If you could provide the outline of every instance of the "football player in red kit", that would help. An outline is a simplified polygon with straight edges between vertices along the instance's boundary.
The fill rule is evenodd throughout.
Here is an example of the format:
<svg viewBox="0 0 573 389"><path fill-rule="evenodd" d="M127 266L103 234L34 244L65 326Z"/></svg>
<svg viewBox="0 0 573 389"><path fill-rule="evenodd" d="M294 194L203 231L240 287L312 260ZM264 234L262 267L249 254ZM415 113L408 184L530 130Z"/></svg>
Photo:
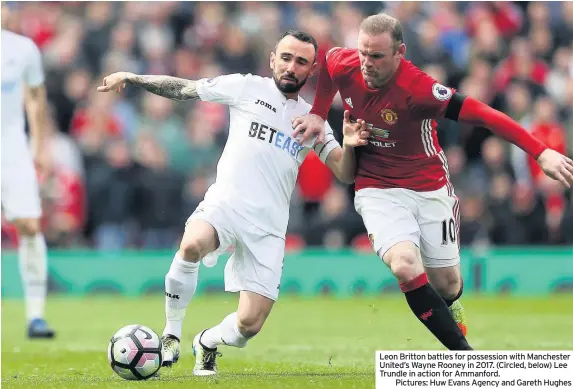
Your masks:
<svg viewBox="0 0 573 389"><path fill-rule="evenodd" d="M355 207L363 219L374 249L395 275L411 309L421 322L450 350L471 350L465 336L466 327L462 308L458 300L462 294L463 284L460 273L459 234L459 202L449 178L446 158L437 140L435 119L441 117L485 127L519 147L535 158L544 173L569 187L573 181L573 161L544 145L508 116L437 82L404 58L406 50L399 21L383 13L367 17L360 26L357 49L334 48L327 53L326 62L319 75L315 101L310 114L293 119L294 135L302 133L302 141L323 133L325 120L334 97L339 92L354 124L345 120L345 125L361 125L363 119L370 134L368 145L355 149L357 161Z"/></svg>

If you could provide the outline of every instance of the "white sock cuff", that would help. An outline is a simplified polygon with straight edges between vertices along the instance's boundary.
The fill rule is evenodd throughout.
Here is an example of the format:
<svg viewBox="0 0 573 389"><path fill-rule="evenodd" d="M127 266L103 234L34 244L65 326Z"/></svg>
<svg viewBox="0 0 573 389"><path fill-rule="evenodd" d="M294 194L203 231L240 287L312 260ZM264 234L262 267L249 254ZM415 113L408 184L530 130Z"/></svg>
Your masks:
<svg viewBox="0 0 573 389"><path fill-rule="evenodd" d="M200 261L196 262L190 262L186 261L177 253L174 257L172 264L174 266L179 270L184 273L194 273L198 271L200 265Z"/></svg>
<svg viewBox="0 0 573 389"><path fill-rule="evenodd" d="M238 325L238 312L234 312L230 314L223 321L229 323L237 338L241 343L245 342L249 339L243 335L240 331Z"/></svg>
<svg viewBox="0 0 573 389"><path fill-rule="evenodd" d="M23 245L33 245L31 244L38 245L44 245L45 247L45 241L43 233L38 233L32 236L28 235L24 235L20 236L20 244Z"/></svg>

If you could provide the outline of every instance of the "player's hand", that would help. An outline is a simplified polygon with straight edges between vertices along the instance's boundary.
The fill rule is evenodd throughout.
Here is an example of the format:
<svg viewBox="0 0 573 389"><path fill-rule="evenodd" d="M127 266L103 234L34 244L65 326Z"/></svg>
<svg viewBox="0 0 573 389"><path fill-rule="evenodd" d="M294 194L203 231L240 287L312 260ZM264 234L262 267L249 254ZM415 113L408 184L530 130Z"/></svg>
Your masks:
<svg viewBox="0 0 573 389"><path fill-rule="evenodd" d="M97 88L97 91L102 92L106 92L114 90L119 93L126 85L126 82L131 75L134 75L128 72L117 72L109 75L103 79L103 84Z"/></svg>
<svg viewBox="0 0 573 389"><path fill-rule="evenodd" d="M541 153L537 160L537 162L545 174L551 178L561 182L566 188L570 188L573 183L573 160L551 149L547 149Z"/></svg>
<svg viewBox="0 0 573 389"><path fill-rule="evenodd" d="M368 144L368 138L370 134L366 127L366 123L363 119L359 119L354 123L350 121L350 112L347 110L344 111L343 128L343 136L344 134L343 143L344 146L353 148L355 147L364 146Z"/></svg>
<svg viewBox="0 0 573 389"><path fill-rule="evenodd" d="M317 137L315 144L323 143L325 138L325 122L320 116L313 114L309 114L292 119L292 126L294 130L292 134L293 138L297 139L300 144L303 144L312 138ZM298 134L302 134L300 139L296 138L300 135Z"/></svg>

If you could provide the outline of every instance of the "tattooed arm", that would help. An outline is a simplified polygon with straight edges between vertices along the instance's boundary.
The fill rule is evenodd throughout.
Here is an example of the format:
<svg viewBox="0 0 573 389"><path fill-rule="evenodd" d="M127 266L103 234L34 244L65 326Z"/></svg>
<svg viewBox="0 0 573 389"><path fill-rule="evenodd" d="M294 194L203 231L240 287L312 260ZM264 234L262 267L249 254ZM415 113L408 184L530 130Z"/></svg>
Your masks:
<svg viewBox="0 0 573 389"><path fill-rule="evenodd" d="M96 89L101 92L105 92L113 90L119 91L129 83L144 89L154 94L174 100L180 101L200 99L196 89L196 82L194 81L169 76L159 75L138 75L126 72L118 72L105 77L103 81L103 85Z"/></svg>
<svg viewBox="0 0 573 389"><path fill-rule="evenodd" d="M154 94L174 100L183 101L185 100L198 99L199 97L197 93L195 81L168 76L140 75L135 75L133 74L126 78L127 82L142 88Z"/></svg>

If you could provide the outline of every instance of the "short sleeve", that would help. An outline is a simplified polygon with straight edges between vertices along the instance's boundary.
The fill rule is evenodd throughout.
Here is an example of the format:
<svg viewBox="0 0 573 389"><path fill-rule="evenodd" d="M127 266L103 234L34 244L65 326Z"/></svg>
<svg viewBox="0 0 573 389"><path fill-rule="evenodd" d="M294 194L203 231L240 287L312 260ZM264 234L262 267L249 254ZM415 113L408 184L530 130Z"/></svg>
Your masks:
<svg viewBox="0 0 573 389"><path fill-rule="evenodd" d="M224 75L213 78L198 80L196 85L199 98L204 101L219 103L229 105L236 105L238 102L244 91L250 75L236 74L232 74L228 75Z"/></svg>
<svg viewBox="0 0 573 389"><path fill-rule="evenodd" d="M328 122L325 122L325 139L324 143L313 146L315 152L323 163L326 163L327 158L330 152L336 148L341 146L335 138L333 131Z"/></svg>
<svg viewBox="0 0 573 389"><path fill-rule="evenodd" d="M410 109L418 118L425 119L433 119L443 117L455 90L439 83L427 74L421 72L413 78L410 90L410 95L408 103Z"/></svg>
<svg viewBox="0 0 573 389"><path fill-rule="evenodd" d="M30 39L25 74L25 81L26 85L33 88L39 86L43 84L45 79L43 67L42 62L42 56L37 46Z"/></svg>

